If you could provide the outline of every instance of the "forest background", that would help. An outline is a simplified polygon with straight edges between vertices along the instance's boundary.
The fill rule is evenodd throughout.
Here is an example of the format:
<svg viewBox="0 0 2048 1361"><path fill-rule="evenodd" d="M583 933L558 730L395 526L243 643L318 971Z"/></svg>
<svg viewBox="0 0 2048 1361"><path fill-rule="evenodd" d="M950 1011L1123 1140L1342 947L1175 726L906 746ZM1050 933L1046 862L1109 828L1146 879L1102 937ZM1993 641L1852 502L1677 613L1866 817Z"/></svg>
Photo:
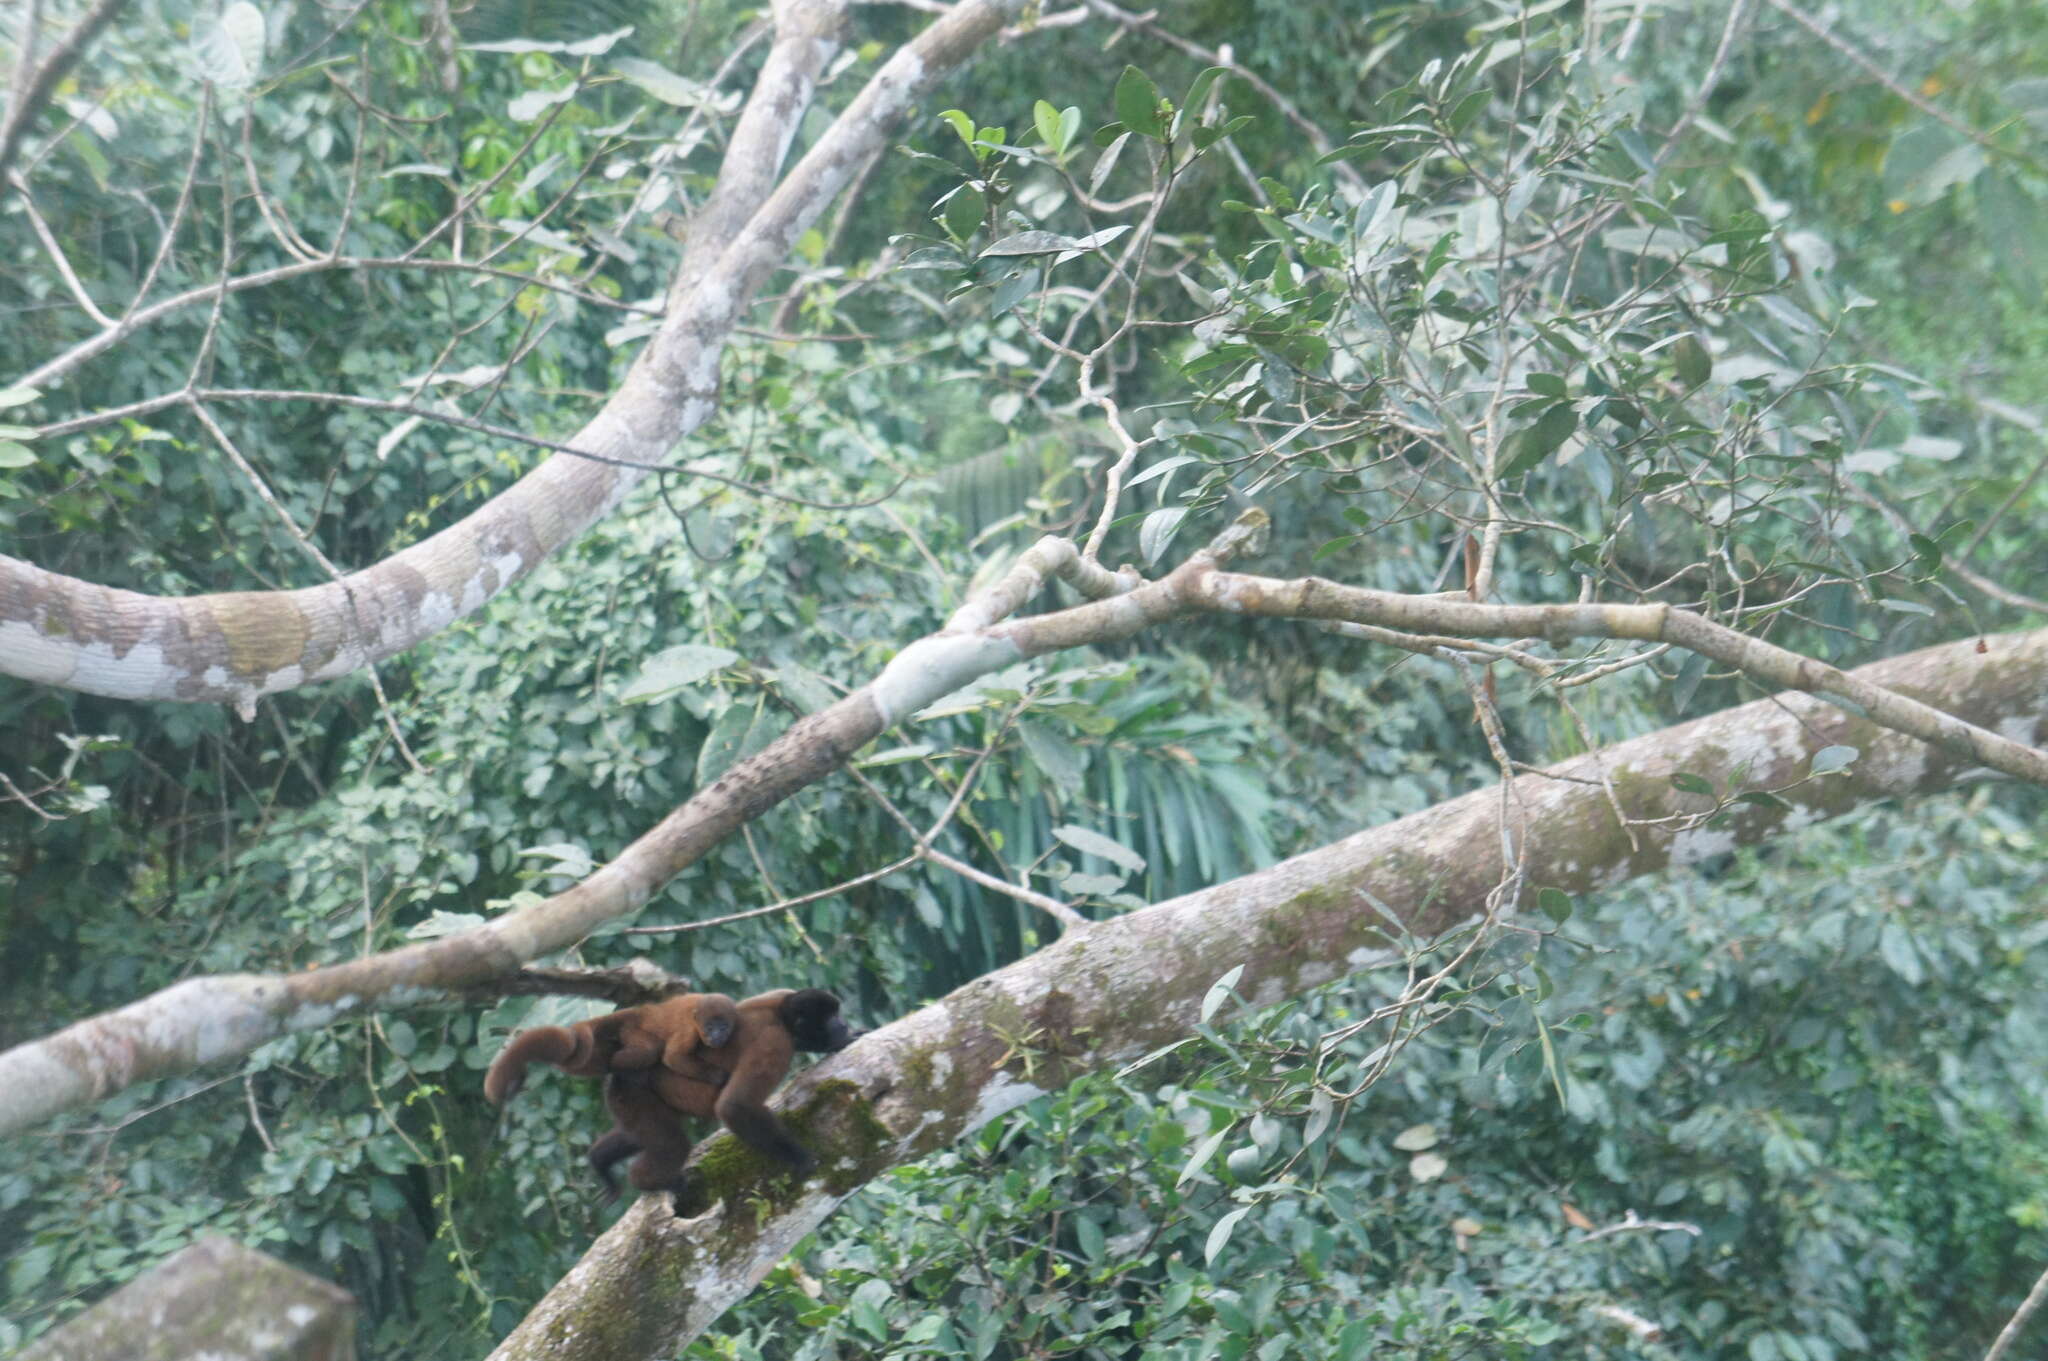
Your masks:
<svg viewBox="0 0 2048 1361"><path fill-rule="evenodd" d="M1208 0L1140 12L1094 1L1015 15L917 99L768 278L724 345L716 411L647 483L491 600L367 671L267 694L149 702L0 677L0 1049L198 977L298 971L461 934L579 885L677 807L933 634L1048 533L1158 580L1236 523L1261 531L1230 567L1451 601L1663 603L1843 669L1950 642L1954 677L2048 616L2048 9L2035 0L1878 4ZM1627 838L1577 884L1506 867L1478 913L1436 920L1424 864L1374 960L1339 958L1282 1001L1226 967L1181 980L1202 1001L1187 1044L1093 1066L1037 1027L1002 1034L1000 1069L1047 1092L869 1180L680 1354L697 1357L1635 1356L1799 1361L1984 1355L2048 1263L2048 801L2017 760L1862 780L1874 747L1820 737L1786 780L1705 765L1598 792L1676 846L1668 867L1630 864ZM424 541L572 441L691 282L746 94L779 57L765 10L717 1L24 6L0 22L4 67L35 71L86 20L76 54L0 145L0 551L58 574L160 596L313 587ZM709 990L825 985L877 1025L1087 930L1570 759L1774 692L1749 663L1654 641L1338 620L1249 619L1210 612L991 670L713 846L643 906L537 962L607 968L640 956ZM510 1029L591 1014L592 1000L483 992L378 1007L15 1129L0 1164L0 1352L22 1344L205 1233L226 1233L343 1284L363 1303L365 1357L480 1356L516 1325L610 1223L578 1152L605 1119L594 1086L544 1075L503 1114L480 1100L481 1071ZM940 5L853 5L786 136L799 157ZM2025 708L1978 721L2039 748L2048 664L2036 660ZM1108 589L1083 574L1028 613Z"/></svg>

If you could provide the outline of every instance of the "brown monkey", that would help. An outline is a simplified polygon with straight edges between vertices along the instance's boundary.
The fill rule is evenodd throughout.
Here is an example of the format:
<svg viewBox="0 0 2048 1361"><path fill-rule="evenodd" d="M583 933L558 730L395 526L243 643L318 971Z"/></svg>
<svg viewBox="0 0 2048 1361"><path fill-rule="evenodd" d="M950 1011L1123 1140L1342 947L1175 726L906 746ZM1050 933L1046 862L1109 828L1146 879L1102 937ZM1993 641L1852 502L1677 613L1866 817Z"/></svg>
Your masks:
<svg viewBox="0 0 2048 1361"><path fill-rule="evenodd" d="M840 1000L827 990L781 990L763 993L738 1004L732 1038L709 1055L700 1051L680 1056L677 1062L628 1070L614 1069L607 1078L605 1097L617 1127L591 1145L589 1161L616 1195L611 1167L630 1155L629 1180L638 1190L681 1190L686 1183L682 1168L691 1144L678 1125L678 1114L717 1119L745 1143L804 1175L816 1167L816 1160L766 1107L766 1100L785 1077L795 1052L831 1053L847 1047L857 1035L840 1015Z"/></svg>
<svg viewBox="0 0 2048 1361"><path fill-rule="evenodd" d="M692 993L586 1020L567 1027L540 1027L517 1033L493 1062L485 1078L485 1095L494 1105L501 1104L522 1090L530 1063L546 1062L577 1076L601 1076L614 1071L644 1070L660 1065L675 1065L702 1078L724 1071L695 1063L693 1057L701 1047L719 1048L730 1040L739 1022L737 1004L727 995Z"/></svg>

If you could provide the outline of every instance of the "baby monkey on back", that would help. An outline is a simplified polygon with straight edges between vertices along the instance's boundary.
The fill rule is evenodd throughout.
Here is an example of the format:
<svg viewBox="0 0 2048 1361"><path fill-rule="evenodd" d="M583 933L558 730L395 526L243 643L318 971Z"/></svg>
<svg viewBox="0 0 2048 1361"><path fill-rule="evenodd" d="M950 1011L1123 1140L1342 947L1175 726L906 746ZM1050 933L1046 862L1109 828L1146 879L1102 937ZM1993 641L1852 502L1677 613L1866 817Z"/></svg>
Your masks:
<svg viewBox="0 0 2048 1361"><path fill-rule="evenodd" d="M615 1199L614 1164L631 1156L627 1178L636 1189L681 1191L686 1184L683 1168L692 1144L679 1123L682 1115L718 1120L744 1142L802 1175L814 1169L816 1160L766 1107L766 1100L786 1075L795 1052L830 1053L845 1048L857 1035L840 1015L840 1000L822 989L781 989L736 1002L722 993L687 994L561 1027L541 1027L517 1033L491 1065L485 1079L485 1095L499 1105L522 1089L529 1064L545 1062L577 1076L603 1076L605 1101L616 1126L591 1144L589 1160Z"/></svg>

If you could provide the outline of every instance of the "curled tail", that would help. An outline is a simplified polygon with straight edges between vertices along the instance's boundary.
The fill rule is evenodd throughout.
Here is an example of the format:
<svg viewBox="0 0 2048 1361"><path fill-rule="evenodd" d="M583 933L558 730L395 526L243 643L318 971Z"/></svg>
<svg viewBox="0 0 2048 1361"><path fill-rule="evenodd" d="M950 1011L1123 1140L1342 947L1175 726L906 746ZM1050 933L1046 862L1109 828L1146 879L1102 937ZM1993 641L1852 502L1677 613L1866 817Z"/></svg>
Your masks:
<svg viewBox="0 0 2048 1361"><path fill-rule="evenodd" d="M534 1062L544 1062L580 1076L596 1076L605 1072L607 1056L602 1054L590 1029L584 1026L572 1027L542 1027L523 1031L515 1036L493 1062L485 1078L484 1088L487 1099L495 1105L501 1105L519 1092L524 1085L527 1067Z"/></svg>

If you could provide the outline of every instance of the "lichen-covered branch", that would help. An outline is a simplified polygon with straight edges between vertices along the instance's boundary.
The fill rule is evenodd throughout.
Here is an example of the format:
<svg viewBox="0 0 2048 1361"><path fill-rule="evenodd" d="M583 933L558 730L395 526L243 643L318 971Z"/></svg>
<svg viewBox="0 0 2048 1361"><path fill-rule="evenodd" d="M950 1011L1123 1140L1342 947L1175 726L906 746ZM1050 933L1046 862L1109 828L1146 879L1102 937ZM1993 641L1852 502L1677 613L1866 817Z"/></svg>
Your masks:
<svg viewBox="0 0 2048 1361"><path fill-rule="evenodd" d="M1189 1032L1207 989L1230 968L1245 966L1237 990L1258 1004L1274 1003L1388 958L1386 911L1423 938L1477 916L1516 859L1525 889L1599 890L1671 864L1688 864L1879 800L1938 790L1981 766L1801 693L1771 697L1518 777L1513 801L1491 786L1223 884L1082 930L866 1037L793 1083L779 1104L825 1163L806 1185L775 1179L725 1135L706 1142L698 1168L719 1206L698 1220L676 1220L662 1197L649 1197L611 1228L493 1354L495 1361L624 1361L673 1355L741 1297L859 1185L1087 1072L1125 1062ZM1853 680L1891 693L1937 694L1957 717L2031 743L2048 731L2048 630L1938 646L1851 672ZM1779 802L1723 804L1672 785L1676 772L1697 775L1719 790L1775 789ZM1856 747L1860 756L1846 769L1808 780L1811 755L1830 744ZM1638 822L1632 838L1610 805L1603 778Z"/></svg>
<svg viewBox="0 0 2048 1361"><path fill-rule="evenodd" d="M50 1036L0 1052L0 1132L19 1129L141 1081L171 1076L212 1061L238 1056L273 1038L381 1008L450 999L584 938L601 925L636 911L660 888L733 832L797 791L837 770L850 755L889 727L981 675L1057 648L1127 637L1148 621L1178 612L1194 568L1213 569L1216 557L1204 553L1176 576L1131 592L1140 602L1129 609L1109 600L980 632L934 634L903 649L873 682L803 720L684 803L607 864L570 889L469 931L297 974L194 977L115 1011L82 1020ZM992 592L1012 609L1053 575L1065 575L1085 587L1114 590L1137 578L1078 571L1069 546L1029 553ZM1077 628L1073 615L1115 606ZM1238 546L1245 535L1232 531L1223 542Z"/></svg>
<svg viewBox="0 0 2048 1361"><path fill-rule="evenodd" d="M1881 672L1843 673L1659 606L1491 606L1358 590L1319 580L1278 581L1222 571L1232 556L1256 550L1267 528L1263 514L1253 510L1165 578L1120 591L1131 577L1078 568L1071 544L1040 543L986 594L955 614L962 622L1005 617L1054 575L1111 595L1063 610L937 633L905 646L871 683L803 720L672 812L611 862L568 890L460 934L297 974L197 978L0 1054L0 1132L21 1128L129 1085L238 1055L278 1036L384 1007L441 1000L579 941L606 923L631 913L726 837L797 791L831 774L868 741L977 678L1035 656L1130 638L1148 627L1190 613L1223 610L1512 636L1549 633L1673 640L1743 666L1763 678L1847 697L1869 716L1869 726L1929 738L1943 759L2007 770L2037 759L2032 726L1992 730L1971 721L1944 688L1918 692L1943 699L1941 710L1871 678ZM1609 774L1605 797L1633 817L1647 817L1621 782ZM1993 651L1970 654L1985 671L2011 665ZM1753 787L1775 787L1753 775Z"/></svg>
<svg viewBox="0 0 2048 1361"><path fill-rule="evenodd" d="M0 554L0 673L118 698L229 702L245 707L262 695L342 675L409 648L484 604L613 510L683 436L700 427L715 410L721 349L749 299L863 161L877 150L906 109L1022 8L1025 0L965 0L896 53L772 193L756 159L779 160L821 72L834 54L843 0L783 0L775 6L778 36L732 150L736 158L713 197L718 219L704 228L703 250L684 261L687 283L673 290L668 316L611 397L568 443L595 458L556 454L459 523L343 579L293 591L225 593L172 599L99 586Z"/></svg>

